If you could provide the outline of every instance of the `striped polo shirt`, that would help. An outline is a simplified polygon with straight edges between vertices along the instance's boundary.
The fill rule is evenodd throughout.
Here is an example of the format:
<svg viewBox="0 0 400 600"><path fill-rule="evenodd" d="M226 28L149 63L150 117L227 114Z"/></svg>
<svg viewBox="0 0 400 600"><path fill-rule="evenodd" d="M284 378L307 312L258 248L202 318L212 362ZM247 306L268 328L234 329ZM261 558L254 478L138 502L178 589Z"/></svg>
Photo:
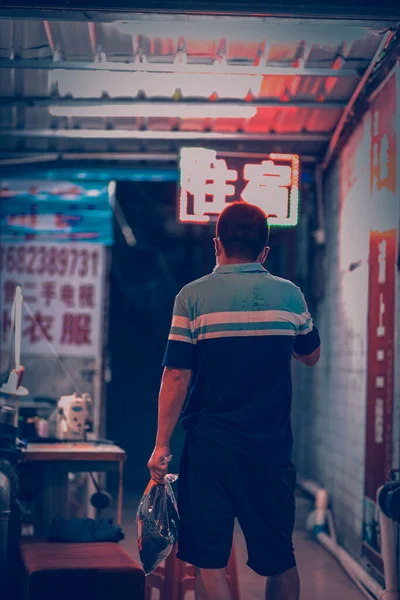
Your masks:
<svg viewBox="0 0 400 600"><path fill-rule="evenodd" d="M273 276L258 263L217 266L212 273L185 286L176 297L170 334L163 363L165 367L192 370L191 384L181 418L185 430L232 446L248 454L264 457L269 464L286 464L292 460L292 435L290 419L292 390L291 373L291 358L293 351L302 355L309 355L320 346L318 331L314 326L301 290L289 281Z"/></svg>

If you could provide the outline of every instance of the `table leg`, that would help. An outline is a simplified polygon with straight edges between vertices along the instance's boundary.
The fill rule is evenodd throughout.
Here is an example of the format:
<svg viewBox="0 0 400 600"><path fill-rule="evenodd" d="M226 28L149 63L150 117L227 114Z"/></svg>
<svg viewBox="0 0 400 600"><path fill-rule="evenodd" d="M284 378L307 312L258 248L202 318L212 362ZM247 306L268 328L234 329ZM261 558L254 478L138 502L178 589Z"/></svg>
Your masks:
<svg viewBox="0 0 400 600"><path fill-rule="evenodd" d="M68 501L68 473L56 469L51 466L45 466L43 469L43 484L41 496L41 501L35 516L34 530L35 536L43 537L48 537L51 524L55 516L67 517Z"/></svg>
<svg viewBox="0 0 400 600"><path fill-rule="evenodd" d="M118 489L117 512L117 521L118 525L122 526L123 501L123 477L124 461L119 461L119 485Z"/></svg>

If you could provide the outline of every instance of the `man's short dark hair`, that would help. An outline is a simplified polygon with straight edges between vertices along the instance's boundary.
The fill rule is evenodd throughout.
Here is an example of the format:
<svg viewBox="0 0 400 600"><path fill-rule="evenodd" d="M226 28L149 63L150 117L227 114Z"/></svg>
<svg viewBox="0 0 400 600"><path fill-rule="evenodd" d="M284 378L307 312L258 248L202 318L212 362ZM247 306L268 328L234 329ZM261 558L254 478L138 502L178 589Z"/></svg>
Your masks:
<svg viewBox="0 0 400 600"><path fill-rule="evenodd" d="M268 242L269 236L269 227L267 217L263 210L256 206L242 202L234 202L226 207L219 216L216 229L216 235L221 242L228 258L238 258L251 261L256 260Z"/></svg>

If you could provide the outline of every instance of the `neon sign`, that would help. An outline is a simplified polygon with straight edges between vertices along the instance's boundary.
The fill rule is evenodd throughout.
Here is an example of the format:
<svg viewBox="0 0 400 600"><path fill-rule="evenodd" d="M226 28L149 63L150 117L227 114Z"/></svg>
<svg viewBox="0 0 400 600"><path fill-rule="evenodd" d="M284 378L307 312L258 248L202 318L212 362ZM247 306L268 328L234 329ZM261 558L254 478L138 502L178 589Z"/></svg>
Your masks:
<svg viewBox="0 0 400 600"><path fill-rule="evenodd" d="M207 223L216 219L222 210L232 201L243 201L259 206L268 214L270 224L277 226L295 226L298 221L299 189L299 159L298 155L273 153L254 159L246 159L236 155L228 155L204 148L181 148L180 158L179 221L185 223Z"/></svg>

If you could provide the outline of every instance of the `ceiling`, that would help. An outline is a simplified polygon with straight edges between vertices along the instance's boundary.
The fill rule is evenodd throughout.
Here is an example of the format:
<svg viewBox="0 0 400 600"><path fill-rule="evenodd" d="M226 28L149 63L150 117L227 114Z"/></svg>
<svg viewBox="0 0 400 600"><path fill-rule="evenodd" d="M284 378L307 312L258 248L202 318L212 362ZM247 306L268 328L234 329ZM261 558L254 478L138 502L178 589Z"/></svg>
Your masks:
<svg viewBox="0 0 400 600"><path fill-rule="evenodd" d="M207 144L229 150L291 152L319 157L325 151L345 108L378 50L385 32L378 25L365 27L352 22L346 24L271 22L264 18L206 17L141 14L120 22L6 19L0 21L0 158L48 154L83 155L137 154L144 156L173 153L183 144Z"/></svg>
<svg viewBox="0 0 400 600"><path fill-rule="evenodd" d="M253 0L249 2L244 0L178 0L1 0L0 15L9 17L14 16L21 18L56 18L65 19L113 21L131 17L134 12L156 12L161 13L174 12L178 15L187 14L210 14L219 15L223 14L260 15L268 18L306 20L321 20L337 22L347 20L363 20L364 24L375 23L386 24L395 19L400 20L400 5L392 0L357 0L348 1L344 0L292 0Z"/></svg>

